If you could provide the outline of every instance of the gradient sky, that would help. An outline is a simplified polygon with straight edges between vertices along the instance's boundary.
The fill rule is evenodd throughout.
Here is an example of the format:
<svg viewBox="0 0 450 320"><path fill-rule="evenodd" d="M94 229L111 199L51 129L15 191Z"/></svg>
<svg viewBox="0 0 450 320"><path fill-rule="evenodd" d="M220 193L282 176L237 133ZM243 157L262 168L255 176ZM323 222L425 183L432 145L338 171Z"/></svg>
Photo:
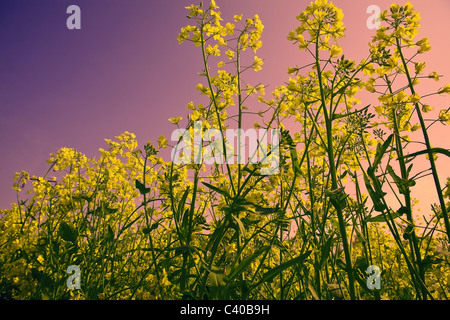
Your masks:
<svg viewBox="0 0 450 320"><path fill-rule="evenodd" d="M192 22L187 19L184 7L197 1L185 0L156 1L148 0L0 0L0 145L2 152L0 160L0 208L9 208L16 195L11 186L15 171L26 170L32 174L43 175L47 169L46 158L61 147L72 147L91 157L98 155L98 148L105 147L104 138L112 138L126 131L135 133L141 146L150 139L154 144L160 135L170 136L173 126L166 120L170 117L182 116L186 119L186 103L201 100L194 86L202 80L198 75L201 70L201 53L190 43L179 45L176 38L181 27ZM298 25L295 17L311 2L302 0L216 0L224 19L229 21L234 14L244 14L244 19L259 14L264 24L263 47L257 54L266 61L263 70L252 76L254 80L269 85L268 92L288 79L287 66L304 65L304 57L285 37ZM447 33L450 28L450 0L412 0L410 1L421 14L423 23L419 37L428 36L433 49L419 58L427 63L426 73L436 71L445 76L441 82L423 81L423 93L432 92L450 81L450 38ZM358 61L368 54L368 43L375 31L366 28L367 6L376 4L384 11L393 1L360 0L356 1L338 0L333 2L344 11L344 22L347 27L346 38L341 42L347 57ZM448 127L437 125L430 131L433 146L450 148ZM68 30L66 8L74 3L81 8L81 30ZM428 99L437 110L449 106L450 96ZM438 163L443 177L450 176L450 161L441 158ZM424 196L433 194L432 184L423 189Z"/></svg>

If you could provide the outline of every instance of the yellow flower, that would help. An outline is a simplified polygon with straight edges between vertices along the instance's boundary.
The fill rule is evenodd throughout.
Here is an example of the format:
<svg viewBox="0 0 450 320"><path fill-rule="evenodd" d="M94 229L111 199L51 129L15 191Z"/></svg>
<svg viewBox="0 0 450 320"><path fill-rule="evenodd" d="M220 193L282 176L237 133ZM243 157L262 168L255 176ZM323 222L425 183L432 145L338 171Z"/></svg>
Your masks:
<svg viewBox="0 0 450 320"><path fill-rule="evenodd" d="M342 48L338 45L332 45L330 49L330 57L332 57L332 58L337 56L341 54L342 52Z"/></svg>
<svg viewBox="0 0 450 320"><path fill-rule="evenodd" d="M203 14L203 10L198 7L200 6L191 5L186 7L185 8L185 9L190 10L189 17L195 16L198 15Z"/></svg>
<svg viewBox="0 0 450 320"><path fill-rule="evenodd" d="M234 15L234 20L237 21L241 21L243 16L244 15Z"/></svg>
<svg viewBox="0 0 450 320"><path fill-rule="evenodd" d="M425 113L432 111L434 108L430 106L425 104L425 105L422 106L422 111Z"/></svg>
<svg viewBox="0 0 450 320"><path fill-rule="evenodd" d="M417 46L421 46L420 47L418 51L419 54L426 52L430 50L431 50L431 45L429 43L429 39L426 37L416 43Z"/></svg>
<svg viewBox="0 0 450 320"><path fill-rule="evenodd" d="M200 117L201 115L199 111L195 110L194 110L190 117L191 121L197 121Z"/></svg>
<svg viewBox="0 0 450 320"><path fill-rule="evenodd" d="M175 117L167 119L172 123L176 125L182 120L182 117Z"/></svg>
<svg viewBox="0 0 450 320"><path fill-rule="evenodd" d="M225 66L225 63L223 61L219 61L221 62L218 62L217 67L219 68L223 68L221 67Z"/></svg>
<svg viewBox="0 0 450 320"><path fill-rule="evenodd" d="M366 90L370 92L375 92L374 84L375 80L372 78L368 80L365 84Z"/></svg>
<svg viewBox="0 0 450 320"><path fill-rule="evenodd" d="M372 74L376 71L375 70L372 64L370 63L366 65L362 68L363 73L366 75L374 75Z"/></svg>
<svg viewBox="0 0 450 320"><path fill-rule="evenodd" d="M439 94L444 93L450 93L450 84L448 84L443 87L445 88L440 89L438 92Z"/></svg>
<svg viewBox="0 0 450 320"><path fill-rule="evenodd" d="M393 13L399 12L398 11L400 7L398 4L392 4L390 8L390 11Z"/></svg>
<svg viewBox="0 0 450 320"><path fill-rule="evenodd" d="M415 73L417 74L421 74L423 71L425 67L425 62L419 62L415 64Z"/></svg>
<svg viewBox="0 0 450 320"><path fill-rule="evenodd" d="M194 106L193 102L191 102L187 104L187 109L194 110L195 110L195 106Z"/></svg>
<svg viewBox="0 0 450 320"><path fill-rule="evenodd" d="M253 69L256 71L258 71L262 69L263 61L262 59L257 57L256 55L254 58Z"/></svg>
<svg viewBox="0 0 450 320"><path fill-rule="evenodd" d="M433 72L429 74L428 77L429 78L436 80L434 81L439 81L440 79L440 77L438 73L437 72Z"/></svg>
<svg viewBox="0 0 450 320"><path fill-rule="evenodd" d="M159 148L166 148L168 143L168 141L163 135L159 137L157 141L158 143Z"/></svg>
<svg viewBox="0 0 450 320"><path fill-rule="evenodd" d="M403 101L403 100L407 95L404 91L400 91L397 95L397 99L399 102Z"/></svg>
<svg viewBox="0 0 450 320"><path fill-rule="evenodd" d="M220 8L215 4L217 3L213 0L211 0L211 2L209 8L211 9L215 9Z"/></svg>
<svg viewBox="0 0 450 320"><path fill-rule="evenodd" d="M226 23L225 27L226 31L226 33L230 35L234 34L234 31L235 25L230 23Z"/></svg>
<svg viewBox="0 0 450 320"><path fill-rule="evenodd" d="M261 95L265 95L265 86L261 84L262 85L258 85L256 88L256 89Z"/></svg>
<svg viewBox="0 0 450 320"><path fill-rule="evenodd" d="M235 243L231 243L229 244L225 247L225 251L229 253L231 253L235 252L236 248L236 244Z"/></svg>
<svg viewBox="0 0 450 320"><path fill-rule="evenodd" d="M292 74L298 71L299 69L298 68L288 67L288 74Z"/></svg>
<svg viewBox="0 0 450 320"><path fill-rule="evenodd" d="M290 31L287 37L288 42L289 41L293 41L296 40L296 36L294 31Z"/></svg>
<svg viewBox="0 0 450 320"><path fill-rule="evenodd" d="M218 49L218 45L214 45L214 47L211 46L211 45L208 45L207 49L206 47L206 53L209 55L220 56L220 50Z"/></svg>
<svg viewBox="0 0 450 320"><path fill-rule="evenodd" d="M420 101L421 97L416 93L412 95L409 98L409 100L413 103L418 103L416 102Z"/></svg>
<svg viewBox="0 0 450 320"><path fill-rule="evenodd" d="M441 109L439 115L439 120L444 124L450 124L450 113L448 109Z"/></svg>
<svg viewBox="0 0 450 320"><path fill-rule="evenodd" d="M255 88L253 86L249 85L247 85L246 90L246 94L249 95L253 94L255 90Z"/></svg>
<svg viewBox="0 0 450 320"><path fill-rule="evenodd" d="M220 37L218 41L218 45L222 46L226 46L227 44L227 40L221 37ZM219 52L220 54L220 51Z"/></svg>
<svg viewBox="0 0 450 320"><path fill-rule="evenodd" d="M376 105L375 110L380 116L382 114L384 110L383 106L377 106Z"/></svg>
<svg viewBox="0 0 450 320"><path fill-rule="evenodd" d="M235 52L231 50L227 50L225 53L228 57L229 59L233 59L235 55Z"/></svg>

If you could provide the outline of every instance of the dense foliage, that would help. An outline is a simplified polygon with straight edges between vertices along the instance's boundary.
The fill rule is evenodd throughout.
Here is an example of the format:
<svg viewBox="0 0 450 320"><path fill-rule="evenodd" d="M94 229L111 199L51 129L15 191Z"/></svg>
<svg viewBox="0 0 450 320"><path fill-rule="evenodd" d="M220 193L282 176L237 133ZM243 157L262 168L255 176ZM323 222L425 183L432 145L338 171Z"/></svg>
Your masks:
<svg viewBox="0 0 450 320"><path fill-rule="evenodd" d="M279 173L262 176L260 164L200 163L175 163L160 156L161 149L169 146L168 138L160 137L157 148L149 142L139 149L135 136L127 132L107 142L99 157L90 159L76 150L65 148L50 156L48 173L40 178L23 171L17 174L14 185L18 196L11 208L0 212L0 295L5 299L448 299L450 293L449 238L450 179L442 180L435 165L439 157L450 157L449 150L433 146L428 130L431 125L445 127L450 121L448 109L434 113L425 96L450 93L450 84L422 97L416 92L420 81L439 81L438 72L424 74L425 64L418 59L431 48L427 38L417 40L420 17L410 4L392 6L381 14L381 26L371 41L367 58L359 62L346 59L338 42L345 32L342 11L325 0L316 0L297 17L298 26L287 38L311 56L313 64L289 68L289 79L268 95L265 85L246 83L245 74L262 69L263 60L255 55L262 44L260 38L264 27L257 14L248 20L236 15L233 22L223 23L216 3L187 7L191 24L182 28L178 38L179 43L192 42L198 49L203 58L202 82L196 87L208 104L189 103L185 128L194 136L194 121L201 121L204 128L214 128L223 134L227 128L244 128L244 118L253 113L261 117L255 128L277 128L281 130ZM436 204L424 215L416 209L421 190L421 176L431 174L435 183ZM67 269L69 265L78 265L81 271L81 289L67 289ZM369 288L367 268L372 265L380 266L381 288ZM263 110L252 112L245 104L249 96L255 96ZM414 159L428 158L429 168L414 168ZM364 98L377 96L378 106L366 105ZM178 128L183 122L182 116L169 119ZM410 150L420 140L420 149Z"/></svg>

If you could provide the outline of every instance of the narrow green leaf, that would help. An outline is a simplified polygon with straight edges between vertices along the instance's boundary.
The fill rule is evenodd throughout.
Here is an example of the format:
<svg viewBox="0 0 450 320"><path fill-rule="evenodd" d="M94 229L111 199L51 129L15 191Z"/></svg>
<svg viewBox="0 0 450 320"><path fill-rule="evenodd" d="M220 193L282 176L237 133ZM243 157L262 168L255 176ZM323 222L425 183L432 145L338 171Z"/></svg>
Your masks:
<svg viewBox="0 0 450 320"><path fill-rule="evenodd" d="M221 287L226 285L225 281L224 283L224 279L225 275L222 273L210 272L208 276L208 285L211 287Z"/></svg>
<svg viewBox="0 0 450 320"><path fill-rule="evenodd" d="M279 274L283 271L290 267L303 262L306 258L308 258L312 251L308 251L303 254L297 257L283 263L275 267L264 274L262 278L255 286L257 286L262 283L271 281Z"/></svg>
<svg viewBox="0 0 450 320"><path fill-rule="evenodd" d="M186 203L187 197L189 193L190 187L187 187L179 203L179 205L176 214L177 221L179 221L179 220L184 209L184 207Z"/></svg>
<svg viewBox="0 0 450 320"><path fill-rule="evenodd" d="M226 191L222 190L217 187L205 182L202 182L202 184L203 184L210 189L228 198L232 198L231 197Z"/></svg>
<svg viewBox="0 0 450 320"><path fill-rule="evenodd" d="M150 227L146 227L142 229L142 230L144 234L148 234L152 231L158 228L159 224L159 222L156 222L152 224L151 223Z"/></svg>
<svg viewBox="0 0 450 320"><path fill-rule="evenodd" d="M365 220L367 222L386 222L386 219L387 218L391 220L392 220L401 216L408 212L408 209L405 207L401 207L398 211L390 215L386 214L386 217L382 214L378 215L374 217L371 217Z"/></svg>
<svg viewBox="0 0 450 320"><path fill-rule="evenodd" d="M240 234L245 237L246 231L244 226L242 222L237 216L233 216L233 217L236 222L239 229Z"/></svg>
<svg viewBox="0 0 450 320"><path fill-rule="evenodd" d="M367 241L365 237L363 235L361 231L357 226L354 226L354 229L356 233L359 238L363 243L367 243Z"/></svg>
<svg viewBox="0 0 450 320"><path fill-rule="evenodd" d="M142 217L138 216L137 218L130 222L126 225L122 227L118 235L118 236L124 231L127 229L139 219Z"/></svg>
<svg viewBox="0 0 450 320"><path fill-rule="evenodd" d="M450 150L441 148L432 148L429 150L433 153L440 153L447 156L448 157L450 157ZM428 150L423 150L407 155L403 156L403 158L405 158L416 157L416 156L424 154L428 154Z"/></svg>
<svg viewBox="0 0 450 320"><path fill-rule="evenodd" d="M328 258L329 254L331 250L331 248L334 239L332 235L326 242L322 248L320 264L319 263L320 269L322 269L326 262Z"/></svg>
<svg viewBox="0 0 450 320"><path fill-rule="evenodd" d="M170 248L164 249L167 251L175 251L175 255L186 254L184 253L193 252L197 252L197 248L190 246L179 246L181 247Z"/></svg>
<svg viewBox="0 0 450 320"><path fill-rule="evenodd" d="M291 160L294 173L294 174L298 175L302 174L301 173L298 160L298 154L295 145L291 136L288 130L282 130L281 133L282 140L284 140L289 147L290 155Z"/></svg>
<svg viewBox="0 0 450 320"><path fill-rule="evenodd" d="M107 226L107 231L105 235L104 242L105 240L105 244L107 242L112 242L114 239L114 232L109 224Z"/></svg>
<svg viewBox="0 0 450 320"><path fill-rule="evenodd" d="M227 282L230 282L240 275L246 268L264 252L270 249L270 246L265 246L256 251L251 255L243 260L237 267L232 270L230 274L226 277Z"/></svg>
<svg viewBox="0 0 450 320"><path fill-rule="evenodd" d="M372 165L372 169L373 167L374 171L381 162L382 158L386 152L391 143L394 136L392 133L386 140L382 145L380 142L377 146L376 154L374 160L373 164Z"/></svg>
<svg viewBox="0 0 450 320"><path fill-rule="evenodd" d="M408 186L407 182L405 181L396 174L393 169L389 164L387 167L387 170L389 174L393 179L400 193L405 195L406 194L408 190L407 186Z"/></svg>
<svg viewBox="0 0 450 320"><path fill-rule="evenodd" d="M386 208L386 207L381 200L381 199L380 195L377 194L372 187L372 186L369 179L365 173L363 173L363 176L367 191L368 191L369 195L372 200L374 207L375 210L379 212L381 212L388 208Z"/></svg>
<svg viewBox="0 0 450 320"><path fill-rule="evenodd" d="M277 205L275 208L269 208L263 207L255 204L251 204L253 205L255 209L255 213L262 214L262 215L266 215L276 213L280 210L279 209Z"/></svg>
<svg viewBox="0 0 450 320"><path fill-rule="evenodd" d="M311 283L309 283L308 286L308 288L312 295L315 301L316 300L320 300L320 299L315 289Z"/></svg>

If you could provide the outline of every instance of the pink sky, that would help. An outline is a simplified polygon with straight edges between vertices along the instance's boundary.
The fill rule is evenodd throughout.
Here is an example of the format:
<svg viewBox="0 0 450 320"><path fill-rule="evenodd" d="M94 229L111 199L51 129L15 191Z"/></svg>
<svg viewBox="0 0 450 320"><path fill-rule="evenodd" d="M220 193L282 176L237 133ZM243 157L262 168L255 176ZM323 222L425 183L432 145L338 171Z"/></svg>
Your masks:
<svg viewBox="0 0 450 320"><path fill-rule="evenodd" d="M46 158L61 147L72 147L91 157L98 155L98 148L105 147L104 138L112 138L126 131L135 133L141 146L150 139L154 144L161 134L169 137L174 128L166 119L178 115L186 118L188 102L202 100L194 86L203 80L197 75L201 70L201 53L190 42L179 46L176 37L181 27L192 22L186 19L186 6L196 2L175 0L167 1L139 0L94 1L84 0L67 1L51 0L2 0L0 8L0 145L3 150L0 165L0 208L8 208L15 199L15 193L12 189L12 178L16 171L25 170L33 174L42 175L47 171ZM263 70L251 76L252 80L269 85L268 92L288 79L287 66L302 66L305 61L303 54L285 38L297 25L296 17L311 1L293 0L272 1L266 0L228 0L217 1L225 21L238 13L250 18L259 13L264 24L263 47L257 54L265 61ZM419 38L428 36L433 49L419 58L427 62L426 73L436 71L444 75L441 82L423 81L423 93L432 92L450 81L449 37L450 21L447 16L450 8L450 2L443 0L412 0L415 9L421 12L422 26ZM378 5L384 11L393 1L360 1L337 0L335 4L344 11L344 22L348 28L342 43L346 57L358 61L368 54L368 43L375 31L366 27L368 5ZM66 8L73 3L81 7L82 30L67 30L66 25ZM433 145L449 149L448 127L437 125L430 131ZM434 187L429 179L424 181L419 194L424 199L434 199ZM449 106L450 96L441 96L427 100L437 110ZM438 164L442 177L450 176L450 161L441 156Z"/></svg>

